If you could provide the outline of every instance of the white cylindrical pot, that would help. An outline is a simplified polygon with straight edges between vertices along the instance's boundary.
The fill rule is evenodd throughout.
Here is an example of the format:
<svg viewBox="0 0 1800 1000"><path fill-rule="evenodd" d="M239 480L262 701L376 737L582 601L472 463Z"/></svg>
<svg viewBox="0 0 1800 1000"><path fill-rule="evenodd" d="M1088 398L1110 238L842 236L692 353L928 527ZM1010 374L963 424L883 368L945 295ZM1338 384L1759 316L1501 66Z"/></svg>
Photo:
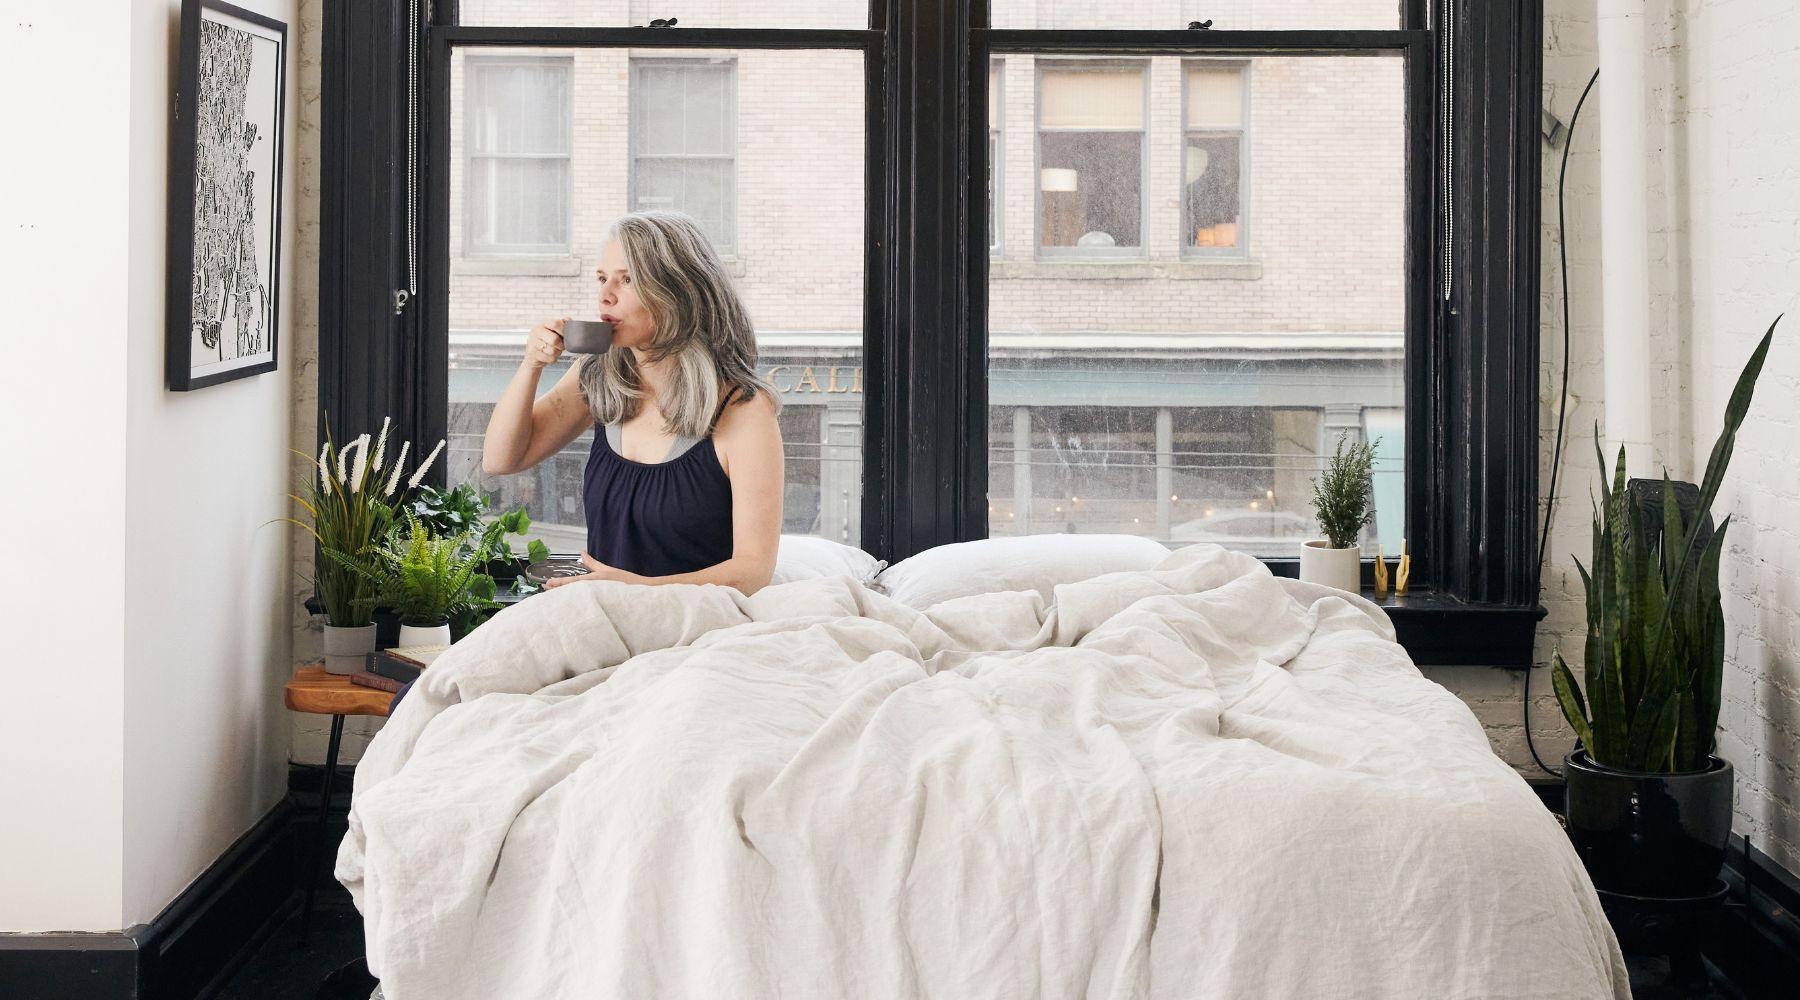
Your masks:
<svg viewBox="0 0 1800 1000"><path fill-rule="evenodd" d="M442 645L448 645L451 641L450 625L446 621L440 624L427 626L418 626L406 624L401 624L399 636L399 647Z"/></svg>
<svg viewBox="0 0 1800 1000"><path fill-rule="evenodd" d="M372 624L358 627L338 627L327 624L324 629L325 668L328 673L336 675L348 675L365 669L367 654L376 650L376 626Z"/></svg>
<svg viewBox="0 0 1800 1000"><path fill-rule="evenodd" d="M1360 561L1361 551L1360 547L1332 548L1328 540L1308 540L1301 547L1300 578L1304 581L1332 587L1352 593L1360 593Z"/></svg>

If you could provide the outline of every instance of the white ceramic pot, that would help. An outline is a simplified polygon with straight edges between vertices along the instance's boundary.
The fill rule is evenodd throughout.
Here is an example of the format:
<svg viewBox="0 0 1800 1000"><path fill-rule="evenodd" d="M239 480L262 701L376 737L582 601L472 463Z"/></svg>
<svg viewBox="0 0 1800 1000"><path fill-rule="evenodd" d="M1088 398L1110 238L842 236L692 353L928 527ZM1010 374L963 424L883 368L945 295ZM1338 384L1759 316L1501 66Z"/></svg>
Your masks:
<svg viewBox="0 0 1800 1000"><path fill-rule="evenodd" d="M451 641L450 625L447 620L440 624L428 626L418 626L406 624L401 624L399 636L399 646L403 647L437 645L448 645Z"/></svg>
<svg viewBox="0 0 1800 1000"><path fill-rule="evenodd" d="M338 627L327 624L324 629L325 668L328 673L338 675L348 675L365 669L366 655L376 649L376 628L374 624L358 627Z"/></svg>
<svg viewBox="0 0 1800 1000"><path fill-rule="evenodd" d="M1306 540L1301 547L1300 577L1303 581L1325 585L1353 593L1360 593L1360 547L1332 548L1328 540Z"/></svg>

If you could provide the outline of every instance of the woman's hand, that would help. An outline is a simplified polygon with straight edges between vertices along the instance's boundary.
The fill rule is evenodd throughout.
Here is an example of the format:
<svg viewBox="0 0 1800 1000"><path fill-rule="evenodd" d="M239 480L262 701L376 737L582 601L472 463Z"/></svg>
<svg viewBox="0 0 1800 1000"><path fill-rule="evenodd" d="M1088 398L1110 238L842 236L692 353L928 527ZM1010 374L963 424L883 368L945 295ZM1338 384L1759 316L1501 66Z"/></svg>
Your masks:
<svg viewBox="0 0 1800 1000"><path fill-rule="evenodd" d="M578 576L559 577L548 580L544 583L544 588L549 589L568 584L580 582L609 580L630 583L642 582L642 579L635 574L603 564L584 550L580 554L581 563L588 568L589 572Z"/></svg>
<svg viewBox="0 0 1800 1000"><path fill-rule="evenodd" d="M564 352L562 332L567 319L565 317L546 321L533 328L529 334L522 365L539 370L555 363Z"/></svg>

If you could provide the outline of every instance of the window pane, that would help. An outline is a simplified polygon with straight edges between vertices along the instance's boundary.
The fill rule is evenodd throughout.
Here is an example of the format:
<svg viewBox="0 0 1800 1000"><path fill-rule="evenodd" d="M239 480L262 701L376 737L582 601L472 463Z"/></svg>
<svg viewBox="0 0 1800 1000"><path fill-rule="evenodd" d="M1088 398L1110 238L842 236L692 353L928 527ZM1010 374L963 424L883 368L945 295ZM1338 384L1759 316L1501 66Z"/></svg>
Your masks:
<svg viewBox="0 0 1800 1000"><path fill-rule="evenodd" d="M634 182L636 186L635 210L676 210L693 216L711 238L717 250L728 255L734 252L730 214L731 186L733 181L731 162L714 160L670 160L639 158Z"/></svg>
<svg viewBox="0 0 1800 1000"><path fill-rule="evenodd" d="M479 252L546 253L566 250L568 213L566 198L568 161L564 159L477 158L470 163L470 216L473 248Z"/></svg>
<svg viewBox="0 0 1800 1000"><path fill-rule="evenodd" d="M990 21L993 28L1026 29L1184 29L1189 22L1211 20L1214 30L1291 29L1392 29L1400 27L1400 0L1182 0L1176 5L1163 0L992 0Z"/></svg>
<svg viewBox="0 0 1800 1000"><path fill-rule="evenodd" d="M752 27L757 28L805 27L863 29L869 27L868 0L759 0L753 4L740 0L633 0L627 3L580 3L569 0L460 0L460 23L469 25L590 26L611 27L648 25L652 19L676 18L680 28Z"/></svg>
<svg viewBox="0 0 1800 1000"><path fill-rule="evenodd" d="M1001 125L998 194L1013 210L1000 215L1009 235L990 269L990 529L995 535L1049 532L1131 532L1176 546L1206 540L1267 557L1297 558L1299 542L1316 535L1310 486L1340 436L1376 444L1375 521L1364 538L1371 555L1377 539L1393 554L1404 535L1405 123L1402 61L1396 57L1259 58L1243 69L1239 93L1228 76L1193 76L1193 60L1153 57L1143 75L1149 111L1143 133L1041 129L1029 82L1069 61L1009 54L1000 75L1013 85ZM1054 253L1096 230L1115 236L1142 233L1137 255L1123 260Z"/></svg>
<svg viewBox="0 0 1800 1000"><path fill-rule="evenodd" d="M729 154L731 150L732 89L733 65L729 62L696 63L653 59L633 59L634 91L632 105L634 148L639 154Z"/></svg>
<svg viewBox="0 0 1800 1000"><path fill-rule="evenodd" d="M526 504L535 535L565 554L580 551L586 540L581 486L592 430L557 455L525 473L492 478L479 470L482 440L495 401L516 369L528 329L549 317L595 318L599 311L594 275L606 226L623 211L664 201L695 216L721 251L758 332L759 368L779 390L786 460L783 530L857 543L861 505L864 162L863 59L861 52L744 51L723 62L644 77L633 69L668 60L633 60L624 49L567 49L575 124L568 159L496 160L471 155L473 130L459 108L453 108L448 482L471 482L505 508ZM567 258L494 262L470 258L480 239L505 235L534 209L517 193L510 207L482 208L490 232L472 229L477 205L496 202L502 163L562 163L564 183L515 184L516 189L566 191ZM677 122L672 155L646 155L640 139L663 121ZM452 101L462 100L466 70L485 52L454 50ZM576 359L570 357L541 376L539 393L548 391ZM633 116L639 97L655 93L657 115ZM731 240L738 198L755 207Z"/></svg>
<svg viewBox="0 0 1800 1000"><path fill-rule="evenodd" d="M1004 82L1000 70L1001 63L993 60L990 64L988 84L988 120L987 195L989 202L989 250L997 249L1001 241L1000 198L995 188L996 181L1003 169L1001 162L1002 148L999 138L1004 106L1003 88Z"/></svg>
<svg viewBox="0 0 1800 1000"><path fill-rule="evenodd" d="M1040 136L1041 246L1101 251L1141 245L1142 132L1045 132Z"/></svg>
<svg viewBox="0 0 1800 1000"><path fill-rule="evenodd" d="M1190 135L1185 144L1183 166L1183 195L1187 222L1183 231L1187 246L1198 249L1236 249L1242 245L1243 231L1241 216L1241 158L1242 138L1236 135L1224 136Z"/></svg>
<svg viewBox="0 0 1800 1000"><path fill-rule="evenodd" d="M470 96L467 123L473 152L498 154L567 153L569 141L569 62L565 57L526 61L514 59L472 60Z"/></svg>
<svg viewBox="0 0 1800 1000"><path fill-rule="evenodd" d="M1186 77L1187 126L1198 129L1239 129L1243 123L1243 73L1240 67L1215 67L1200 65L1189 67Z"/></svg>
<svg viewBox="0 0 1800 1000"><path fill-rule="evenodd" d="M1046 68L1040 77L1040 99L1039 122L1042 129L1142 129L1144 114L1144 83L1141 69L1094 69L1090 70Z"/></svg>

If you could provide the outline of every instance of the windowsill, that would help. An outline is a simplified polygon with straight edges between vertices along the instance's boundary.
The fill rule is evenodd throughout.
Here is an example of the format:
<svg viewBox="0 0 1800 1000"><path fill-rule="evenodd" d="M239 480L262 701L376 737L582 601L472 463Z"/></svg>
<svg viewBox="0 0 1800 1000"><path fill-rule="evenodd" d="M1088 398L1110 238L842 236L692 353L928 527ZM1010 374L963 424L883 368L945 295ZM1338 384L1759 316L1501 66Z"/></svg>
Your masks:
<svg viewBox="0 0 1800 1000"><path fill-rule="evenodd" d="M1363 560L1361 596L1381 607L1395 626L1397 640L1419 666L1488 666L1520 671L1532 667L1537 624L1548 612L1540 605L1526 606L1468 603L1428 588L1413 588L1409 595L1376 597L1371 582L1372 560ZM1298 559L1265 558L1264 562L1277 577L1298 578Z"/></svg>
<svg viewBox="0 0 1800 1000"><path fill-rule="evenodd" d="M1469 604L1432 591L1415 591L1404 597L1391 594L1378 600L1371 589L1365 588L1361 595L1384 609L1395 627L1397 641L1418 666L1482 666L1524 671L1532 666L1537 623L1548 613L1542 605L1529 607ZM511 593L506 584L494 599L505 607L529 597ZM304 606L314 615L324 612L316 598L309 597ZM1294 576L1277 568L1277 575Z"/></svg>
<svg viewBox="0 0 1800 1000"><path fill-rule="evenodd" d="M584 271L584 260L576 255L521 255L484 257L476 256L464 256L453 259L451 269L452 275L491 276L576 276ZM733 256L722 256L721 263L731 277L743 277L746 272L744 259Z"/></svg>
<svg viewBox="0 0 1800 1000"><path fill-rule="evenodd" d="M989 268L989 279L1061 280L1074 279L1254 280L1262 277L1262 262L1252 259L1192 259L1173 261L1078 259L1056 260L1043 259L1022 261L992 259Z"/></svg>
<svg viewBox="0 0 1800 1000"><path fill-rule="evenodd" d="M1547 613L1544 607L1468 604L1435 592L1415 591L1402 598L1391 594L1378 600L1370 589L1361 595L1382 607L1393 622L1398 642L1419 666L1488 666L1520 671L1532 667L1537 624Z"/></svg>

